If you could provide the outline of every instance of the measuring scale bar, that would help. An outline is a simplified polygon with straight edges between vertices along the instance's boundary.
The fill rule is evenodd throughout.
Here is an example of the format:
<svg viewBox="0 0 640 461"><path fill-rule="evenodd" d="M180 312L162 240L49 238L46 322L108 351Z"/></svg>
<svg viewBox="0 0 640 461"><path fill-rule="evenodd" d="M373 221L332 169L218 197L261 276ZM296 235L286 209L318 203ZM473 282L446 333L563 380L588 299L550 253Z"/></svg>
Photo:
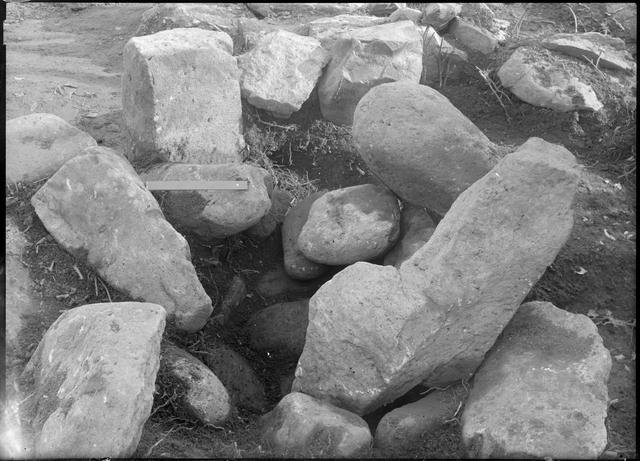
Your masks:
<svg viewBox="0 0 640 461"><path fill-rule="evenodd" d="M238 180L236 181L146 181L145 186L149 191L164 190L248 190L248 181L242 180Z"/></svg>

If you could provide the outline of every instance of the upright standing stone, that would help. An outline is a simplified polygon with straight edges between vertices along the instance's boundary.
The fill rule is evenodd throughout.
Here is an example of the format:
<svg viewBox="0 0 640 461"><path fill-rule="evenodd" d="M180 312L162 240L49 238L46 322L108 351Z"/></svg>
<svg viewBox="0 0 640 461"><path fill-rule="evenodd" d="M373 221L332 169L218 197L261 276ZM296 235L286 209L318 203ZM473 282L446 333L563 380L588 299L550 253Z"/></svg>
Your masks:
<svg viewBox="0 0 640 461"><path fill-rule="evenodd" d="M332 58L318 85L318 91L321 111L324 118L335 123L350 125L353 121L354 111L361 98L372 88L378 85L399 80L407 80L418 83L422 72L422 38L415 24L410 21L401 21L392 23L352 30L342 35L335 43L332 49Z"/></svg>
<svg viewBox="0 0 640 461"><path fill-rule="evenodd" d="M547 302L529 302L520 307L474 377L473 385L462 416L462 437L470 452L470 458L532 458L597 459L607 446L607 429L605 423L608 405L607 381L611 367L611 358L594 323L585 315L569 313Z"/></svg>
<svg viewBox="0 0 640 461"><path fill-rule="evenodd" d="M149 416L152 407L156 375L159 367L160 345L165 325L165 310L159 305L147 303L126 302L83 305L64 312L48 330L25 369L22 379L31 393L25 405L35 436L35 458L119 458L131 456L136 449L142 433L143 426Z"/></svg>
<svg viewBox="0 0 640 461"><path fill-rule="evenodd" d="M579 177L573 155L565 149L532 137L458 197L427 243L398 268L359 262L346 268L321 287L311 299L305 347L298 363L293 389L328 401L360 414L366 414L402 395L422 381L429 386L441 386L470 377L531 288L552 262L568 238L573 225L572 204Z"/></svg>
<svg viewBox="0 0 640 461"><path fill-rule="evenodd" d="M240 150L245 146L242 134L242 116L240 96L239 75L236 60L232 55L233 45L230 37L225 33L192 28L179 28L130 39L124 49L124 71L122 79L123 115L126 126L135 145L135 149L130 159L134 164L146 165L158 161L167 161L206 164L217 163L241 162Z"/></svg>
<svg viewBox="0 0 640 461"><path fill-rule="evenodd" d="M133 297L164 306L170 319L174 320L178 328L192 332L202 329L212 311L211 301L201 285L191 261L189 246L184 238L165 220L157 202L127 161L110 149L97 147L87 150L88 153L68 161L32 198L31 202L45 227L64 249L87 262L97 273L114 287Z"/></svg>
<svg viewBox="0 0 640 461"><path fill-rule="evenodd" d="M71 125L56 115L43 113L33 113L6 121L5 144L6 154L6 180L11 183L20 181L31 182L46 178L52 175L68 160L82 153L85 148L97 146L96 141L88 134Z"/></svg>

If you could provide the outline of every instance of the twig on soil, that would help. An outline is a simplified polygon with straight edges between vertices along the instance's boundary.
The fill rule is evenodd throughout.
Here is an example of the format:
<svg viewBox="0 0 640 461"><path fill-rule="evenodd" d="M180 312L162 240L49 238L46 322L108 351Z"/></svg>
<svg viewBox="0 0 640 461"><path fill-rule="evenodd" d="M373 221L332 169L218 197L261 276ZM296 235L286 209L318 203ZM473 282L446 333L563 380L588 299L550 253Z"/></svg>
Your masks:
<svg viewBox="0 0 640 461"><path fill-rule="evenodd" d="M291 125L285 125L287 126L277 124L275 123L264 121L260 118L259 114L256 111L256 117L258 121L264 125L289 131L295 130L297 127L295 124Z"/></svg>
<svg viewBox="0 0 640 461"><path fill-rule="evenodd" d="M156 442L150 447L144 455L145 458L150 456L153 450L157 446L163 441L164 441L169 434L175 430L181 428L177 426L172 428L168 431Z"/></svg>
<svg viewBox="0 0 640 461"><path fill-rule="evenodd" d="M79 276L80 280L84 280L84 276L83 275L77 266L74 263L73 268L77 274Z"/></svg>
<svg viewBox="0 0 640 461"><path fill-rule="evenodd" d="M578 23L577 18L573 10L569 4L565 4L571 13L573 17L574 21L574 33L577 33L578 31Z"/></svg>
<svg viewBox="0 0 640 461"><path fill-rule="evenodd" d="M452 422L454 421L459 423L459 421L457 418L457 416L462 406L463 401L460 401L458 406L453 416L449 419L444 421L446 423Z"/></svg>
<svg viewBox="0 0 640 461"><path fill-rule="evenodd" d="M503 109L508 123L511 123L511 118L508 113L507 109L502 100L502 95L506 98L509 103L511 102L508 96L498 87L494 81L490 78L488 70L482 70L478 67L474 66L477 70L484 81L485 81Z"/></svg>
<svg viewBox="0 0 640 461"><path fill-rule="evenodd" d="M515 28L515 38L518 39L519 37L521 27L526 16L528 12L528 9L530 5L528 2L527 4L525 4L524 10L522 14L516 23Z"/></svg>
<svg viewBox="0 0 640 461"><path fill-rule="evenodd" d="M598 56L595 63L585 55L581 55L588 63L592 65L599 74L605 79L605 75L598 67L602 52L602 50L598 55Z"/></svg>

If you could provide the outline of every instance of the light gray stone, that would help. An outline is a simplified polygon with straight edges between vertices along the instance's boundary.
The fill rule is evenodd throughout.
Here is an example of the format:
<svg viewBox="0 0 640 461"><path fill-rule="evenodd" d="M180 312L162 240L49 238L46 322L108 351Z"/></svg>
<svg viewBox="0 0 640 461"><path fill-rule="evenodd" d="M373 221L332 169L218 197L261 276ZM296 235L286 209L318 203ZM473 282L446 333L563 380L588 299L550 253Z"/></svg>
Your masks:
<svg viewBox="0 0 640 461"><path fill-rule="evenodd" d="M483 3L465 3L467 2L461 4L461 8L459 16L489 31L492 29L495 18L495 14L487 4Z"/></svg>
<svg viewBox="0 0 640 461"><path fill-rule="evenodd" d="M231 412L230 398L225 387L211 370L199 360L187 352L170 343L164 343L161 350L161 372L169 375L173 382L179 382L182 392L179 403L189 415L206 424L220 424L227 420Z"/></svg>
<svg viewBox="0 0 640 461"><path fill-rule="evenodd" d="M422 38L416 25L410 21L401 21L393 23L353 30L342 35L335 43L332 50L332 58L317 86L321 111L324 118L335 123L350 125L353 121L353 116L356 106L360 100L371 88L384 83L400 80L406 80L418 83L422 72Z"/></svg>
<svg viewBox="0 0 640 461"><path fill-rule="evenodd" d="M497 75L502 85L520 99L532 105L550 108L562 112L579 110L599 111L604 107L590 86L561 68L553 60L527 47L519 47L498 70Z"/></svg>
<svg viewBox="0 0 640 461"><path fill-rule="evenodd" d="M239 36L239 48L242 53L246 52L254 48L261 39L272 32L283 30L303 36L308 36L308 25L296 23L284 23L269 19L260 20L253 18L241 18L238 20Z"/></svg>
<svg viewBox="0 0 640 461"><path fill-rule="evenodd" d="M331 50L336 41L342 34L359 28L376 26L388 22L388 18L382 18L374 16L352 15L350 14L316 19L308 24L308 35L319 40L322 46L327 50Z"/></svg>
<svg viewBox="0 0 640 461"><path fill-rule="evenodd" d="M366 422L356 415L345 410L313 398L305 394L294 392L284 397L275 408L260 419L263 427L263 439L281 456L301 456L350 457L366 454L371 444L371 435Z"/></svg>
<svg viewBox="0 0 640 461"><path fill-rule="evenodd" d="M401 396L421 382L431 387L440 387L471 376L531 288L552 262L570 234L573 224L572 205L579 177L574 156L565 149L532 137L515 152L505 157L487 174L462 193L439 224L428 242L398 268L359 262L347 267L322 286L310 300L308 325L304 350L298 362L293 390L307 393L359 414L366 414Z"/></svg>
<svg viewBox="0 0 640 461"><path fill-rule="evenodd" d="M225 181L244 180L248 182L248 190L208 190L166 191L157 193L161 198L162 206L170 222L196 234L205 239L222 238L239 233L258 223L270 209L271 205L266 183L271 180L268 172L261 168L246 164L231 163L211 165L205 165L181 163L164 163L155 165L140 175L144 181Z"/></svg>
<svg viewBox="0 0 640 461"><path fill-rule="evenodd" d="M358 3L247 3L248 8L261 17L280 16L299 16L318 15L325 16L345 14L351 13L363 8L366 4Z"/></svg>
<svg viewBox="0 0 640 461"><path fill-rule="evenodd" d="M303 103L308 99L329 59L329 55L322 47L319 41L311 37L304 37L290 32L279 30L266 35L248 52L238 57L238 64L241 71L240 85L242 95L251 105L267 111L280 118L287 118L300 109Z"/></svg>
<svg viewBox="0 0 640 461"><path fill-rule="evenodd" d="M32 393L26 404L26 413L35 434L35 458L119 458L131 456L136 449L142 433L143 426L149 416L152 407L156 376L159 366L160 344L165 325L165 311L159 304L126 302L83 305L64 312L47 331L26 367L22 378Z"/></svg>
<svg viewBox="0 0 640 461"><path fill-rule="evenodd" d="M255 350L263 352L274 352L287 357L298 359L303 350L308 320L308 299L276 304L260 310L252 315L247 322L247 331L249 338L249 345Z"/></svg>
<svg viewBox="0 0 640 461"><path fill-rule="evenodd" d="M206 164L241 162L240 152L244 147L239 79L239 72L235 58L231 55L233 48L231 37L225 33L193 28L178 28L130 39L124 47L124 70L122 80L123 119L136 149L129 155L132 163L143 166L160 161Z"/></svg>
<svg viewBox="0 0 640 461"><path fill-rule="evenodd" d="M51 177L31 199L37 215L50 233L63 248L87 263L112 286L133 298L155 303L165 307L168 316L182 330L193 332L203 327L212 311L211 301L199 281L190 259L189 247L185 239L165 220L157 202L127 161L110 149L97 147L88 149L86 154L70 160Z"/></svg>
<svg viewBox="0 0 640 461"><path fill-rule="evenodd" d="M345 265L360 261L371 260L386 253L397 241L399 233L400 210L396 196L385 187L371 184L364 184L335 190L328 192L313 202L307 219L298 237L297 246L306 258L321 264L334 265Z"/></svg>
<svg viewBox="0 0 640 461"><path fill-rule="evenodd" d="M607 429L605 423L608 405L607 381L611 367L610 353L604 346L595 324L585 315L569 313L546 302L530 302L521 306L477 372L462 417L462 439L470 450L470 457L489 458L499 457L581 459L597 459L607 446Z"/></svg>
<svg viewBox="0 0 640 461"><path fill-rule="evenodd" d="M401 212L400 225L400 233L398 242L385 257L384 264L398 267L427 242L435 230L436 226L429 214L424 208L417 207L410 204L406 204Z"/></svg>
<svg viewBox="0 0 640 461"><path fill-rule="evenodd" d="M428 26L432 26L436 31L440 31L443 29L460 13L462 5L459 3L427 3L424 9L422 19L422 23Z"/></svg>
<svg viewBox="0 0 640 461"><path fill-rule="evenodd" d="M404 200L417 206L428 208L443 216L459 194L490 170L495 146L482 132L441 94L430 87L411 82L395 82L377 86L362 98L355 112L353 128L353 138L358 152L373 172L392 190Z"/></svg>
<svg viewBox="0 0 640 461"><path fill-rule="evenodd" d="M421 20L423 13L422 11L414 8L400 7L390 15L389 20L391 22L393 22L405 20L409 20L415 23L417 23Z"/></svg>
<svg viewBox="0 0 640 461"><path fill-rule="evenodd" d="M452 21L451 31L457 42L470 50L486 55L490 54L495 51L498 46L498 39L490 32L482 27L477 26L459 18L457 18Z"/></svg>
<svg viewBox="0 0 640 461"><path fill-rule="evenodd" d="M96 142L91 136L68 123L56 115L43 113L34 113L15 118L7 121L5 135L6 163L6 181L11 183L20 182L34 182L51 176L68 160L82 153L85 148L96 146Z"/></svg>

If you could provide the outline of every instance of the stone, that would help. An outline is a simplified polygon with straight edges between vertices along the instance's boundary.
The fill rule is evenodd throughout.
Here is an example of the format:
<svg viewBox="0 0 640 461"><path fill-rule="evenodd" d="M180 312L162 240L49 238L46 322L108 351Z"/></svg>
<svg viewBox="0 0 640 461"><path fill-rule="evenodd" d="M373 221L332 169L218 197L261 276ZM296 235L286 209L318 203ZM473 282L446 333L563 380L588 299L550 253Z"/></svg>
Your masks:
<svg viewBox="0 0 640 461"><path fill-rule="evenodd" d="M359 28L370 27L386 23L388 19L374 16L354 15L349 14L317 19L308 23L308 35L319 40L322 46L327 50L331 50L337 39L343 34Z"/></svg>
<svg viewBox="0 0 640 461"><path fill-rule="evenodd" d="M400 220L400 232L398 242L385 256L384 261L384 265L392 265L399 268L402 263L408 259L420 248L427 243L429 239L435 230L436 225L426 210L407 203L402 210Z"/></svg>
<svg viewBox="0 0 640 461"><path fill-rule="evenodd" d="M245 281L241 276L235 275L232 280L219 308L217 311L218 313L213 318L214 321L223 326L227 325L230 321L232 314L247 296L247 290Z"/></svg>
<svg viewBox="0 0 640 461"><path fill-rule="evenodd" d="M142 167L155 162L178 162L202 164L239 163L242 159L240 153L245 146L242 134L242 116L239 81L239 72L235 58L231 55L233 48L231 37L225 33L193 28L179 28L130 39L124 47L124 70L122 80L123 119L135 147L129 158L133 163Z"/></svg>
<svg viewBox="0 0 640 461"><path fill-rule="evenodd" d="M407 7L406 3L370 3L365 5L366 11L371 15L381 17L387 17L389 16L400 8Z"/></svg>
<svg viewBox="0 0 640 461"><path fill-rule="evenodd" d="M607 68L617 70L633 73L636 67L632 57L626 50L624 40L599 33L600 32L589 32L585 33L562 33L556 34L542 41L542 46L548 49L591 61L594 65L597 61L599 67Z"/></svg>
<svg viewBox="0 0 640 461"><path fill-rule="evenodd" d="M472 51L480 53L484 55L489 55L495 51L499 43L497 38L490 32L482 27L477 26L460 18L456 18L452 22L450 31L455 38L457 43Z"/></svg>
<svg viewBox="0 0 640 461"><path fill-rule="evenodd" d="M247 3L248 8L260 17L283 16L301 16L314 15L329 16L352 13L359 9L363 8L365 4L353 3Z"/></svg>
<svg viewBox="0 0 640 461"><path fill-rule="evenodd" d="M529 47L521 47L516 49L506 62L498 70L497 75L502 85L523 101L533 105L549 108L561 112L567 112L579 110L599 111L604 107L591 87L577 77L560 68L554 60Z"/></svg>
<svg viewBox="0 0 640 461"><path fill-rule="evenodd" d="M409 20L415 23L419 23L422 17L423 13L422 11L414 8L400 7L390 15L389 20L391 22L393 22L405 20Z"/></svg>
<svg viewBox="0 0 640 461"><path fill-rule="evenodd" d="M270 236L275 230L278 225L283 223L285 216L289 210L294 197L291 193L285 190L277 188L272 192L270 197L271 201L271 207L265 216L257 223L245 231L248 236L259 239L264 239Z"/></svg>
<svg viewBox="0 0 640 461"><path fill-rule="evenodd" d="M85 262L112 286L133 298L159 304L166 309L168 317L182 330L194 333L203 327L212 311L212 305L199 280L191 262L189 246L184 238L165 220L158 204L126 159L106 147L87 148L86 154L71 159L35 193L31 200L36 213L53 238L67 251Z"/></svg>
<svg viewBox="0 0 640 461"><path fill-rule="evenodd" d="M371 88L384 83L400 80L407 80L418 83L422 72L422 38L415 24L410 21L401 21L392 23L352 30L342 35L335 43L332 49L332 58L318 84L318 92L321 112L324 118L335 123L348 125L352 124L354 111L359 101Z"/></svg>
<svg viewBox="0 0 640 461"><path fill-rule="evenodd" d="M306 258L321 264L334 265L347 265L359 261L371 260L384 254L395 244L399 235L400 208L396 196L385 187L371 184L364 184L330 191L314 201L309 211L308 217L298 237L297 246Z"/></svg>
<svg viewBox="0 0 640 461"><path fill-rule="evenodd" d="M430 387L442 387L461 379L469 379L531 288L553 261L569 236L573 225L572 205L579 177L575 159L565 148L531 137L515 152L506 156L487 174L462 193L438 225L428 242L398 268L359 262L347 267L322 286L309 300L309 319L304 350L298 362L292 391L303 392L359 414L367 414L403 395L421 382Z"/></svg>
<svg viewBox="0 0 640 461"><path fill-rule="evenodd" d="M461 11L462 5L459 3L428 3L423 11L422 23L428 26L432 26L437 31L442 31Z"/></svg>
<svg viewBox="0 0 640 461"><path fill-rule="evenodd" d="M413 446L420 443L424 439L429 439L432 434L447 427L447 422L453 419L466 397L466 392L461 384L444 390L434 390L425 397L412 403L407 404L395 409L384 415L377 425L374 438L374 446L388 453L397 453L409 446Z"/></svg>
<svg viewBox="0 0 640 461"><path fill-rule="evenodd" d="M239 233L258 223L269 211L271 203L266 184L271 178L268 172L262 168L253 165L236 163L216 164L161 163L153 166L141 174L141 178L145 181L226 181L243 180L248 182L248 190L206 190L160 191L155 194L161 198L162 207L169 222L196 234L206 240L231 236Z"/></svg>
<svg viewBox="0 0 640 461"><path fill-rule="evenodd" d="M477 372L462 417L462 437L473 458L528 458L597 459L607 446L607 429L605 423L608 405L607 382L611 368L611 355L604 346L595 324L586 315L569 313L547 302L529 302L520 307Z"/></svg>
<svg viewBox="0 0 640 461"><path fill-rule="evenodd" d="M304 37L287 31L279 30L265 35L249 52L238 57L238 65L241 70L240 84L242 96L253 106L267 111L278 118L287 118L300 109L303 103L308 99L329 59L329 55L322 47L319 41L311 37Z"/></svg>
<svg viewBox="0 0 640 461"><path fill-rule="evenodd" d="M263 429L262 439L280 456L327 457L356 457L367 453L371 444L371 434L365 421L356 415L345 410L301 393L294 392L285 396L272 411L260 418Z"/></svg>
<svg viewBox="0 0 640 461"><path fill-rule="evenodd" d="M243 53L253 49L260 40L267 35L273 32L283 30L303 36L308 35L308 26L305 24L302 25L297 23L290 24L278 22L273 23L266 19L260 20L253 18L241 18L238 20L239 36L239 48Z"/></svg>
<svg viewBox="0 0 640 461"><path fill-rule="evenodd" d="M81 458L130 457L136 449L145 423L151 412L156 375L159 367L160 344L165 325L165 310L159 305L149 303L123 302L84 305L65 311L49 328L26 366L21 379L31 395L25 404L25 416L30 422L34 436L34 458Z"/></svg>
<svg viewBox="0 0 640 461"><path fill-rule="evenodd" d="M81 155L85 148L97 146L96 142L91 136L68 123L56 115L44 113L33 113L6 121L5 144L6 154L6 181L11 183L22 182L34 182L51 176L68 160L76 156Z"/></svg>
<svg viewBox="0 0 640 461"><path fill-rule="evenodd" d="M266 404L266 399L264 390L264 386L248 362L238 353L225 345L218 345L208 350L208 354L204 355L204 362L209 367L222 383L231 397L231 401L233 405L253 411L264 411Z"/></svg>
<svg viewBox="0 0 640 461"><path fill-rule="evenodd" d="M256 292L261 296L267 298L272 298L282 295L303 296L310 297L327 278L321 276L318 278L306 281L302 281L291 278L286 272L284 267L280 266L266 273L258 279L256 286Z"/></svg>
<svg viewBox="0 0 640 461"><path fill-rule="evenodd" d="M492 29L495 18L495 14L487 4L483 3L465 3L467 2L461 4L461 9L459 15L460 17L489 31Z"/></svg>
<svg viewBox="0 0 640 461"><path fill-rule="evenodd" d="M445 84L447 79L459 77L463 73L465 64L468 58L465 52L456 48L447 42L444 38L440 37L432 27L428 27L423 36L423 68L422 81L430 85L438 84L442 88Z"/></svg>
<svg viewBox="0 0 640 461"><path fill-rule="evenodd" d="M368 166L390 189L407 202L433 211L443 216L459 194L490 170L495 154L495 145L441 93L430 87L411 82L395 82L376 86L362 99L356 108L352 132L356 149Z"/></svg>
<svg viewBox="0 0 640 461"><path fill-rule="evenodd" d="M260 310L252 315L247 322L247 329L250 347L256 351L265 352L274 352L280 355L298 359L303 350L308 320L308 298L297 301L276 304Z"/></svg>
<svg viewBox="0 0 640 461"><path fill-rule="evenodd" d="M187 352L170 343L162 345L161 356L161 373L165 373L170 376L172 381L179 383L181 389L180 404L181 408L192 417L206 424L221 424L227 420L231 412L230 398L224 386L216 376L207 366Z"/></svg>
<svg viewBox="0 0 640 461"><path fill-rule="evenodd" d="M284 257L284 269L289 277L299 280L309 280L317 278L327 272L328 268L324 265L309 260L302 252L298 244L299 236L308 218L309 212L314 202L324 195L327 191L322 191L313 193L293 206L289 211L285 217L282 228L282 237Z"/></svg>
<svg viewBox="0 0 640 461"><path fill-rule="evenodd" d="M289 374L286 374L281 377L280 382L280 391L281 397L283 397L290 393L291 393L291 388L294 378L295 377L293 373Z"/></svg>

